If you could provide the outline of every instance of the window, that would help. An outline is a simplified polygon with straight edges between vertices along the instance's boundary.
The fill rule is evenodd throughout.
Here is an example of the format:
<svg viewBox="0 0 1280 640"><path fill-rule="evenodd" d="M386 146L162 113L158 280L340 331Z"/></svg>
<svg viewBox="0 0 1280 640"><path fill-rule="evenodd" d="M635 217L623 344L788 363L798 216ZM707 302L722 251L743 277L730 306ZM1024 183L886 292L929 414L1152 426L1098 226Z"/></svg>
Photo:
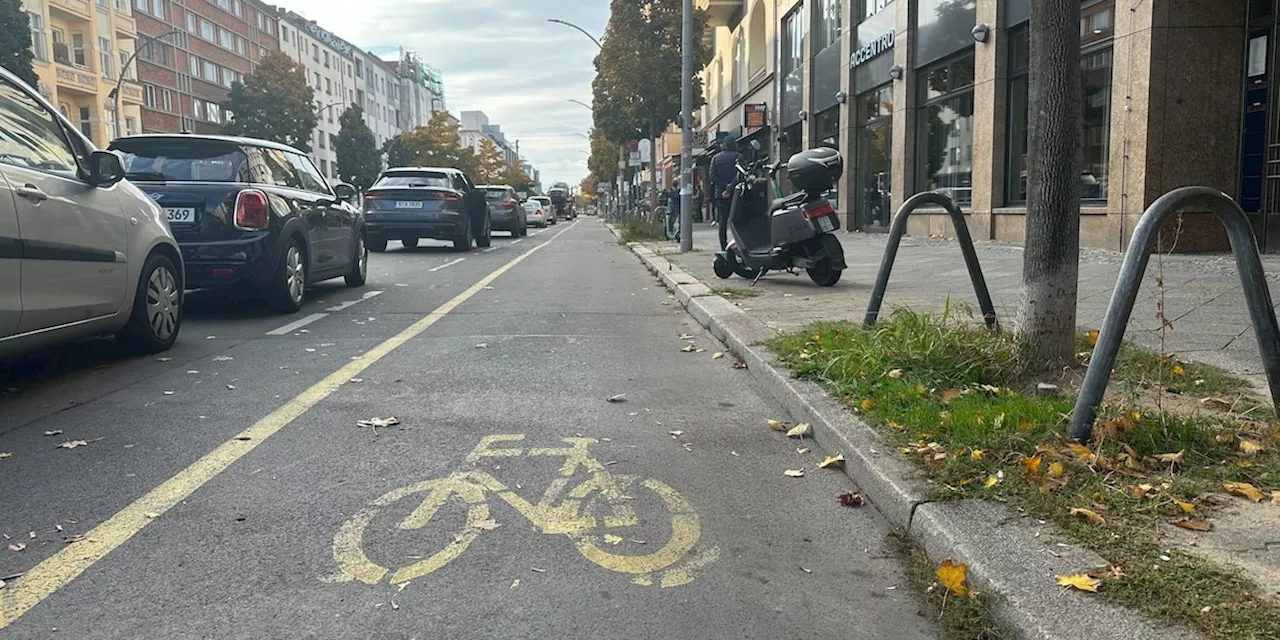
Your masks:
<svg viewBox="0 0 1280 640"><path fill-rule="evenodd" d="M146 12L149 8L148 0L136 0L136 7L138 10Z"/></svg>
<svg viewBox="0 0 1280 640"><path fill-rule="evenodd" d="M918 141L916 191L945 190L958 204L965 205L971 203L974 107L974 55L970 53L921 69L919 76L919 99L922 106L918 111L916 136Z"/></svg>
<svg viewBox="0 0 1280 640"><path fill-rule="evenodd" d="M111 49L111 41L106 38L98 38L98 45L100 68L100 72L104 78L114 79L114 56Z"/></svg>
<svg viewBox="0 0 1280 640"><path fill-rule="evenodd" d="M743 89L743 79L745 76L745 41L741 29L733 35L733 48L734 54L731 81L731 94L735 99L740 95Z"/></svg>
<svg viewBox="0 0 1280 640"><path fill-rule="evenodd" d="M290 33L287 28L282 26L281 29L281 39L285 41L291 41Z"/></svg>
<svg viewBox="0 0 1280 640"><path fill-rule="evenodd" d="M194 55L189 55L188 70L192 75L199 76L201 71L200 66L200 59Z"/></svg>
<svg viewBox="0 0 1280 640"><path fill-rule="evenodd" d="M841 19L843 12L844 0L819 0L818 10L818 28L815 35L815 55L829 46L839 43L842 28Z"/></svg>
<svg viewBox="0 0 1280 640"><path fill-rule="evenodd" d="M197 119L204 119L205 115L204 103L201 99L192 98L192 106L193 116Z"/></svg>
<svg viewBox="0 0 1280 640"><path fill-rule="evenodd" d="M201 18L200 23L200 36L205 39L211 42L216 42L216 32L214 24L207 20Z"/></svg>
<svg viewBox="0 0 1280 640"><path fill-rule="evenodd" d="M319 72L314 72L314 76L316 88L319 89L321 85L321 81Z"/></svg>
<svg viewBox="0 0 1280 640"><path fill-rule="evenodd" d="M892 4L893 0L861 0L863 9L862 14L862 19L870 18Z"/></svg>
<svg viewBox="0 0 1280 640"><path fill-rule="evenodd" d="M172 104L172 94L168 89L162 91L161 96L161 105L164 111L171 112L173 111Z"/></svg>
<svg viewBox="0 0 1280 640"><path fill-rule="evenodd" d="M27 14L31 36L31 46L35 59L43 61L48 61L48 56L43 21L43 16L39 13L31 12Z"/></svg>
<svg viewBox="0 0 1280 640"><path fill-rule="evenodd" d="M325 159L321 159L319 160L320 164L320 167L322 172L327 173L328 169L327 161Z"/></svg>
<svg viewBox="0 0 1280 640"><path fill-rule="evenodd" d="M33 168L71 177L76 175L77 167L75 155L66 143L52 114L42 107L38 101L8 82L0 79L0 162Z"/></svg>
<svg viewBox="0 0 1280 640"><path fill-rule="evenodd" d="M332 95L332 84L330 78L325 78L324 80L326 95Z"/></svg>
<svg viewBox="0 0 1280 640"><path fill-rule="evenodd" d="M197 20L195 14L187 11L186 16L186 28L188 32L193 33L197 33Z"/></svg>
<svg viewBox="0 0 1280 640"><path fill-rule="evenodd" d="M176 181L236 182L248 181L248 164L244 153L238 146L226 142L209 140L177 140L161 138L118 141L114 147L120 152L127 173L160 173L165 180ZM192 123L183 119L184 128L189 127Z"/></svg>
<svg viewBox="0 0 1280 640"><path fill-rule="evenodd" d="M236 72L227 68L221 68L221 79L223 85L229 88L233 85L236 80Z"/></svg>
<svg viewBox="0 0 1280 640"><path fill-rule="evenodd" d="M224 29L218 29L219 45L228 50L233 50L235 47L235 40L234 36L231 32Z"/></svg>
<svg viewBox="0 0 1280 640"><path fill-rule="evenodd" d="M127 80L136 80L136 73L132 72L130 68L128 68L127 64L129 60L130 53L126 51L119 51L118 54L120 65L121 73Z"/></svg>
<svg viewBox="0 0 1280 640"><path fill-rule="evenodd" d="M231 8L231 4L230 0L216 0L217 6L225 11L230 12Z"/></svg>
<svg viewBox="0 0 1280 640"><path fill-rule="evenodd" d="M144 85L144 105L150 108L155 108L157 104L156 101L156 95L155 86L151 85Z"/></svg>
<svg viewBox="0 0 1280 640"><path fill-rule="evenodd" d="M851 204L856 213L856 224L858 229L883 229L888 227L891 212L892 158L892 143L893 87L889 84L860 95L856 102L856 141L855 184Z"/></svg>
<svg viewBox="0 0 1280 640"><path fill-rule="evenodd" d="M163 21L165 18L165 11L164 0L152 0L152 15Z"/></svg>
<svg viewBox="0 0 1280 640"><path fill-rule="evenodd" d="M78 111L79 123L79 127L82 134L87 138L92 138L92 117L90 108L86 107L79 107Z"/></svg>
<svg viewBox="0 0 1280 640"><path fill-rule="evenodd" d="M323 61L325 68L330 68L330 57L328 51L323 51Z"/></svg>
<svg viewBox="0 0 1280 640"><path fill-rule="evenodd" d="M316 134L317 140L317 144L318 148L323 149L327 148L326 145L326 137L324 131L317 131Z"/></svg>
<svg viewBox="0 0 1280 640"><path fill-rule="evenodd" d="M204 68L204 79L211 82L216 83L219 81L218 66L212 62L206 60L203 64Z"/></svg>
<svg viewBox="0 0 1280 640"><path fill-rule="evenodd" d="M208 119L212 122L222 124L221 106L213 103L208 103L207 105Z"/></svg>
<svg viewBox="0 0 1280 640"><path fill-rule="evenodd" d="M233 0L232 4L233 8L233 13L237 16L243 18L244 16L244 12L243 5L240 0Z"/></svg>
<svg viewBox="0 0 1280 640"><path fill-rule="evenodd" d="M301 188L302 181L285 152L274 149L262 148L252 151L261 155L263 162L264 171L270 175L260 177L254 176L259 180L284 187L293 188Z"/></svg>
<svg viewBox="0 0 1280 640"><path fill-rule="evenodd" d="M317 44L311 42L313 62L320 62L319 53L319 48Z"/></svg>
<svg viewBox="0 0 1280 640"><path fill-rule="evenodd" d="M88 69L85 50L84 35L81 33L72 33L72 56L75 66Z"/></svg>

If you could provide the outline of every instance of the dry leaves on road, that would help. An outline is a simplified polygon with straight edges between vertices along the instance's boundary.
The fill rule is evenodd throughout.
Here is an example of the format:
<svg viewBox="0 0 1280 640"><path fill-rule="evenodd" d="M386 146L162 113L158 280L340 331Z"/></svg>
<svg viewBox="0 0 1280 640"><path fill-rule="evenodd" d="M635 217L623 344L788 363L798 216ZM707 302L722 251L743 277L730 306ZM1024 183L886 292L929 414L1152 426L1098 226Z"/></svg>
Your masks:
<svg viewBox="0 0 1280 640"><path fill-rule="evenodd" d="M1188 518L1184 518L1174 522L1174 525L1181 528L1194 531L1205 532L1212 530L1212 523L1207 520L1203 520Z"/></svg>
<svg viewBox="0 0 1280 640"><path fill-rule="evenodd" d="M1264 444L1251 440L1242 440L1239 444L1240 451L1247 456L1253 456L1266 449Z"/></svg>
<svg viewBox="0 0 1280 640"><path fill-rule="evenodd" d="M1152 457L1160 462L1169 464L1180 465L1184 463L1185 454L1185 450L1176 453L1160 454Z"/></svg>
<svg viewBox="0 0 1280 640"><path fill-rule="evenodd" d="M804 470L798 469L793 469L784 471L784 475L789 477L798 478L803 477L805 474Z"/></svg>
<svg viewBox="0 0 1280 640"><path fill-rule="evenodd" d="M620 544L624 539L620 537L612 534L605 534L603 537L603 541L611 545L616 545Z"/></svg>
<svg viewBox="0 0 1280 640"><path fill-rule="evenodd" d="M679 350L682 352L691 353L697 351L697 347L692 343L691 343Z"/></svg>
<svg viewBox="0 0 1280 640"><path fill-rule="evenodd" d="M8 544L8 549L13 552L20 552L27 548L25 544L16 542Z"/></svg>
<svg viewBox="0 0 1280 640"><path fill-rule="evenodd" d="M1070 515L1074 516L1078 516L1086 520L1092 524L1099 525L1105 524L1105 519L1100 515L1094 511L1086 508L1070 508Z"/></svg>
<svg viewBox="0 0 1280 640"><path fill-rule="evenodd" d="M790 438L800 438L802 439L811 433L811 426L807 423L802 423L789 430L786 435Z"/></svg>
<svg viewBox="0 0 1280 640"><path fill-rule="evenodd" d="M234 358L230 356L224 355L220 355L211 359L215 362L225 362L234 360Z"/></svg>
<svg viewBox="0 0 1280 640"><path fill-rule="evenodd" d="M87 446L89 443L83 440L70 440L62 442L57 446L60 448L69 449L73 449L82 446Z"/></svg>
<svg viewBox="0 0 1280 640"><path fill-rule="evenodd" d="M1194 504L1175 499L1174 502L1184 513L1194 513L1196 508Z"/></svg>
<svg viewBox="0 0 1280 640"><path fill-rule="evenodd" d="M965 597L970 595L971 591L967 581L967 566L963 563L956 563L949 558L942 561L935 573L940 584L951 592L958 596Z"/></svg>
<svg viewBox="0 0 1280 640"><path fill-rule="evenodd" d="M475 344L475 348L480 349L485 349L489 348L489 344L487 343L480 343L476 345Z"/></svg>
<svg viewBox="0 0 1280 640"><path fill-rule="evenodd" d="M0 451L0 459L8 458L12 456L12 453L8 452L4 452Z"/></svg>
<svg viewBox="0 0 1280 640"><path fill-rule="evenodd" d="M669 431L669 435L671 435L673 439L678 438L681 434L682 436L684 432L680 430L677 430L673 431Z"/></svg>
<svg viewBox="0 0 1280 640"><path fill-rule="evenodd" d="M400 424L400 421L394 417L388 418L373 418L359 421L355 424L361 428L373 428L376 433L376 428L386 428Z"/></svg>
<svg viewBox="0 0 1280 640"><path fill-rule="evenodd" d="M725 354L722 352L715 352L717 353L713 353L712 359L715 360L719 360L724 358Z"/></svg>
<svg viewBox="0 0 1280 640"><path fill-rule="evenodd" d="M49 430L44 432L44 436L53 436L60 435L64 433L62 430Z"/></svg>
<svg viewBox="0 0 1280 640"><path fill-rule="evenodd" d="M746 364L742 362L733 362L733 369L742 370L748 368Z"/></svg>
<svg viewBox="0 0 1280 640"><path fill-rule="evenodd" d="M1252 484L1240 482L1227 482L1223 485L1229 494L1247 499L1255 503L1261 502L1265 494Z"/></svg>
<svg viewBox="0 0 1280 640"><path fill-rule="evenodd" d="M839 453L834 456L828 456L824 461L819 464L819 468L840 468L844 465L845 459L842 453Z"/></svg>
<svg viewBox="0 0 1280 640"><path fill-rule="evenodd" d="M1034 457L1021 459L1020 463L1025 469L1027 474L1032 475L1039 475L1040 471L1040 466L1043 459L1043 454L1037 453Z"/></svg>
<svg viewBox="0 0 1280 640"><path fill-rule="evenodd" d="M772 430L781 432L788 430L788 424L784 422L770 419L767 422L768 425Z"/></svg>
<svg viewBox="0 0 1280 640"><path fill-rule="evenodd" d="M1097 592L1102 580L1083 574L1073 574L1075 575L1057 576L1057 583L1058 585L1067 589L1074 589L1089 592Z"/></svg>
<svg viewBox="0 0 1280 640"><path fill-rule="evenodd" d="M621 403L626 402L626 395L627 394L623 393L612 396L607 399L607 402L612 403Z"/></svg>
<svg viewBox="0 0 1280 640"><path fill-rule="evenodd" d="M854 490L856 491L847 492L840 494L837 498L838 502L843 506L850 507L859 507L866 503L861 491Z"/></svg>

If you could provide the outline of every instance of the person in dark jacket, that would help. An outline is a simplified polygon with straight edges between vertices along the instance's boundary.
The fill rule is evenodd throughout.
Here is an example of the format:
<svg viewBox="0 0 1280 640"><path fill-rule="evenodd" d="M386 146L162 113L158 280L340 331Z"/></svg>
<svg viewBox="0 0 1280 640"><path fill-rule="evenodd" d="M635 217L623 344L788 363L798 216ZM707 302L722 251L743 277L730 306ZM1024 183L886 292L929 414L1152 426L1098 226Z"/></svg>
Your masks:
<svg viewBox="0 0 1280 640"><path fill-rule="evenodd" d="M709 176L711 187L712 205L715 210L721 250L727 249L727 225L731 202L731 195L729 191L737 176L736 167L740 157L739 153L731 148L724 148L710 159Z"/></svg>

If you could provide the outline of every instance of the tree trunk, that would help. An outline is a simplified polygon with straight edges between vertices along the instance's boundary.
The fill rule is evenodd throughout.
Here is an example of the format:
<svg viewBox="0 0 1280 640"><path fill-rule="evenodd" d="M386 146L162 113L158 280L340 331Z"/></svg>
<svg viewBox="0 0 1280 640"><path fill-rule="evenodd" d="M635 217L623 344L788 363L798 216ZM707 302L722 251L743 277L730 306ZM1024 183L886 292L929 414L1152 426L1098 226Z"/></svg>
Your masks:
<svg viewBox="0 0 1280 640"><path fill-rule="evenodd" d="M1078 0L1043 0L1031 3L1030 30L1030 131L1028 149L1028 192L1023 281L1024 286L1019 325L1025 343L1031 349L1031 361L1053 368L1074 362L1078 276L1081 145L1080 12Z"/></svg>

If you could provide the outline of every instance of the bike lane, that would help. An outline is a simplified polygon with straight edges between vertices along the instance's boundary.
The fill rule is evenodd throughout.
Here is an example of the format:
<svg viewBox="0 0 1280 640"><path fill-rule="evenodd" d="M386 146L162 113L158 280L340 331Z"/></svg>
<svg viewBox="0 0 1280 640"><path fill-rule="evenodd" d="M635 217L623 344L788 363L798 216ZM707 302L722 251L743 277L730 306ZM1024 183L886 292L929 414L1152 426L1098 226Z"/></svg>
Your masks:
<svg viewBox="0 0 1280 640"><path fill-rule="evenodd" d="M784 417L726 360L712 360L716 344L692 324L599 226L578 228L516 266L360 373L361 383L343 384L11 625L0 637L47 637L56 626L63 637L558 637L932 637L885 544L886 526L872 510L841 509L834 498L851 487L841 473L815 470L821 452L796 453L797 443L767 429L765 420ZM392 417L401 423L384 428L356 427L359 420ZM681 353L684 331L706 352ZM805 478L785 478L783 470L801 468ZM606 401L624 392L626 402Z"/></svg>

